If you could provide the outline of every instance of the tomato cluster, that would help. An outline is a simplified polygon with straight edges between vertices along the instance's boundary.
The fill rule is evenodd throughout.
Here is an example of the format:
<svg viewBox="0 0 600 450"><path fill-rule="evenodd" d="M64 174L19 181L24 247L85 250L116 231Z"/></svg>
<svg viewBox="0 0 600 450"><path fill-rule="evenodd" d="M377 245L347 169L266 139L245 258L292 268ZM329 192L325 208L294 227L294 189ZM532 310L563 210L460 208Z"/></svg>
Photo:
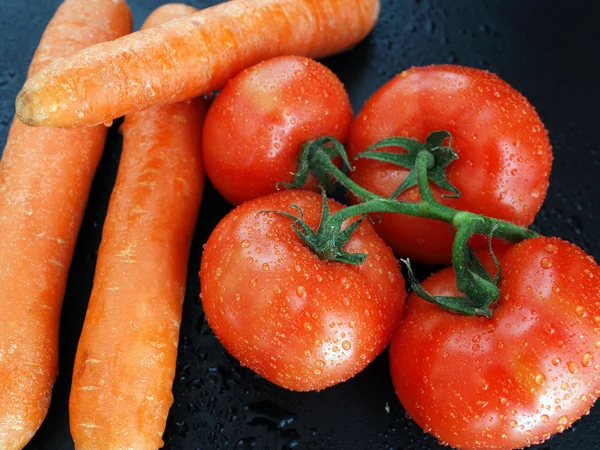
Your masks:
<svg viewBox="0 0 600 450"><path fill-rule="evenodd" d="M319 390L347 380L365 368L390 342L391 374L398 397L409 414L426 431L458 449L517 448L538 443L563 430L589 411L600 391L600 269L593 259L575 246L557 238L535 237L513 244L494 245L495 254L483 250L487 238L467 235L466 262L479 261L468 278L497 292L489 317L463 315L431 302L434 298L464 300L464 273L450 267L432 275L406 299L405 283L395 255L429 263L448 263L456 254L453 231L466 216L457 214L445 223L413 207L408 215L370 208L371 220L362 220L366 210L351 216L352 208L368 205L363 192L381 199L380 204L425 204L423 186L416 181L395 195L417 169L392 163L395 153L409 156L410 150L390 142L421 142L432 153L446 151L445 184L431 179L430 196L446 211L468 212L482 222L530 226L542 205L549 183L552 152L546 129L531 104L504 81L487 71L448 65L413 68L398 75L376 92L352 122L352 110L342 83L324 66L303 57L281 57L262 63L239 74L220 93L208 114L204 137L204 156L208 174L217 190L233 204L240 204L221 221L206 243L201 270L202 301L209 324L221 342L243 364L275 384L297 391ZM327 172L314 165L314 144L319 137L332 157L346 154L338 149L346 142L350 163L350 179L332 164ZM334 178L347 188L354 206L349 208L310 191ZM277 191L278 183L295 184L303 189ZM375 159L369 152L376 143L381 154ZM348 211L335 227L331 218ZM435 166L435 157L420 162Z"/></svg>

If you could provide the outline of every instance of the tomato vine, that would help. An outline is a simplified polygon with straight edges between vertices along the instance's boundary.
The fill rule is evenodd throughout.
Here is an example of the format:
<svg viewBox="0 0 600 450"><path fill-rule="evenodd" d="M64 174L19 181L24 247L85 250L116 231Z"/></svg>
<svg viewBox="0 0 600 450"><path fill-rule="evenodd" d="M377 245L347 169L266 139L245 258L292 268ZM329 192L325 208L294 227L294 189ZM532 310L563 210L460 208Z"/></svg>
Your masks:
<svg viewBox="0 0 600 450"><path fill-rule="evenodd" d="M298 208L299 216L283 213L293 221L293 227L302 241L324 260L353 264L362 264L368 255L344 252L343 248L357 226L357 222L344 226L350 219L374 213L393 213L432 219L448 223L455 229L452 259L457 281L457 287L462 296L450 297L432 296L422 287L413 274L409 259L404 261L408 268L411 287L424 299L447 309L463 314L491 317L493 304L499 299L500 266L494 256L499 273L493 278L489 275L469 245L469 239L476 234L489 236L490 250L493 256L491 244L492 236L513 243L539 236L535 231L506 221L452 208L442 204L433 197L430 182L450 192L449 196L458 197L461 193L445 178L445 170L458 156L452 148L452 136L446 131L437 131L430 134L424 143L412 139L397 137L386 139L375 144L357 157L384 161L410 169L410 174L389 199L373 193L354 182L334 162L334 158L342 158L349 171L353 170L343 145L333 137L324 137L305 143L298 161L298 170L292 183L282 185L288 188L298 188L303 187L311 172L325 189L331 192L336 181L363 202L330 215L324 194L321 222L316 232L302 221L302 211ZM417 185L421 200L416 203L395 200L396 195ZM403 148L407 153L390 153L376 150L394 146Z"/></svg>

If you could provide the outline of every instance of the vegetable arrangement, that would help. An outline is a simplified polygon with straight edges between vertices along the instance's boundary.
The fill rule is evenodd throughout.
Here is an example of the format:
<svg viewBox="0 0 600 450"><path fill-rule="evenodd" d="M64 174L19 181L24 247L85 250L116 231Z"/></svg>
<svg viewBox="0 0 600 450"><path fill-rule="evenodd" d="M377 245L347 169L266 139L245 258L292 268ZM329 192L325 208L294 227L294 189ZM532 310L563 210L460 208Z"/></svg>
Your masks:
<svg viewBox="0 0 600 450"><path fill-rule="evenodd" d="M0 448L20 449L29 441L45 417L56 372L59 310L75 239L93 174L101 154L107 124L124 114L124 150L103 233L93 288L75 362L70 402L71 432L77 448L160 448L172 394L187 261L204 184L204 167L215 188L236 207L215 228L204 248L200 273L202 305L211 328L227 350L243 364L274 384L296 391L320 390L353 378L390 344L390 368L397 396L408 413L425 430L443 442L460 449L517 448L543 442L587 413L600 393L600 266L579 248L560 239L540 236L530 228L547 192L553 155L547 132L531 103L496 75L477 69L447 65L411 68L399 74L371 97L354 120L347 92L334 73L309 57L325 56L351 47L372 30L379 12L378 0L233 0L203 11L177 4L166 5L150 15L142 31L117 39L131 30L131 17L124 1L66 0L48 27L17 103L17 116L28 125L84 129L30 128L15 120L0 168L0 408ZM410 261L453 265L419 283ZM404 277L394 253L403 259L411 292L407 299ZM211 106L198 96L223 87ZM338 190L349 196L351 207L331 198ZM72 39L72 26L82 39Z"/></svg>

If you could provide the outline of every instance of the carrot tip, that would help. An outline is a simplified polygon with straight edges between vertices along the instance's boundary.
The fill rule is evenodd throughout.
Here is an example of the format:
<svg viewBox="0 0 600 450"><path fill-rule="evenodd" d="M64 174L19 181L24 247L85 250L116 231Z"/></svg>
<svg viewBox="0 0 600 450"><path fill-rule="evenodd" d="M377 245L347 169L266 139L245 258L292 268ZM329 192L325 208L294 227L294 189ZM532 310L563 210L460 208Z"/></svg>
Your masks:
<svg viewBox="0 0 600 450"><path fill-rule="evenodd" d="M40 126L45 119L47 119L47 114L41 106L38 97L34 91L24 88L23 88L17 97L15 105L16 109L16 114L19 120L25 124L31 126Z"/></svg>

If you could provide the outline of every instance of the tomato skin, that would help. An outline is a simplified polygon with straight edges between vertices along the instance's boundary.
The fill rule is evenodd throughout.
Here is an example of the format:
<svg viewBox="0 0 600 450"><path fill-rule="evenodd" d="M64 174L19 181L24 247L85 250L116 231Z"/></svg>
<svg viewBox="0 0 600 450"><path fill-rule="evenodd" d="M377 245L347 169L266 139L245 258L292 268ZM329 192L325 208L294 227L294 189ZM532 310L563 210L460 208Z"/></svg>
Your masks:
<svg viewBox="0 0 600 450"><path fill-rule="evenodd" d="M448 130L454 138L453 146L460 157L448 167L447 178L462 194L460 199L441 198L441 194L448 193L433 187L435 197L448 206L505 220L524 226L530 226L541 206L547 191L552 160L552 149L544 126L532 105L519 93L495 75L482 70L449 65L413 68L401 73L381 88L369 99L352 124L348 142L349 155L354 156L373 144L387 137L400 136L415 138L423 143L430 132L441 130ZM449 225L428 219L388 214L384 214L381 222L375 225L378 232L397 254L427 263L448 263L451 259L452 234ZM350 173L353 180L370 191L389 197L408 175L408 169L379 162L360 159L355 162L357 170ZM416 186L400 195L398 199L414 202L420 200ZM481 249L485 244L482 239L475 245ZM383 151L403 152L391 148Z"/></svg>
<svg viewBox="0 0 600 450"><path fill-rule="evenodd" d="M343 85L333 72L318 62L304 57L286 56L264 61L240 73L229 82L210 107L204 127L203 144L203 155L208 176L215 187L227 201L235 205L276 191L275 185L279 182L291 183L297 168L297 161L302 145L307 141L329 135L342 142L346 140L353 114L349 99ZM304 186L308 189L312 189L316 181L312 176Z"/></svg>
<svg viewBox="0 0 600 450"><path fill-rule="evenodd" d="M406 296L403 278L392 252L365 220L344 249L348 251L368 253L367 261L359 266L320 260L298 237L291 227L291 219L272 213L258 213L262 210L278 210L298 214L290 205L295 204L303 210L306 223L313 227L318 226L321 210L321 196L312 192L295 190L280 192L245 203L234 210L220 222L210 237L204 250L200 272L202 301L209 325L228 351L245 365L273 383L288 389L299 391L320 390L346 380L363 370L388 344L400 320ZM340 209L341 205L331 200L329 204L333 212Z"/></svg>
<svg viewBox="0 0 600 450"><path fill-rule="evenodd" d="M500 300L492 319L454 315L422 300L413 293L409 297L404 317L393 339L390 351L391 372L397 394L405 409L422 428L453 447L464 449L517 448L539 443L567 428L589 410L600 393L600 267L577 246L555 238L542 237L525 241L511 248L501 260L503 271ZM433 275L422 284L434 295L457 295L452 269L445 269Z"/></svg>

